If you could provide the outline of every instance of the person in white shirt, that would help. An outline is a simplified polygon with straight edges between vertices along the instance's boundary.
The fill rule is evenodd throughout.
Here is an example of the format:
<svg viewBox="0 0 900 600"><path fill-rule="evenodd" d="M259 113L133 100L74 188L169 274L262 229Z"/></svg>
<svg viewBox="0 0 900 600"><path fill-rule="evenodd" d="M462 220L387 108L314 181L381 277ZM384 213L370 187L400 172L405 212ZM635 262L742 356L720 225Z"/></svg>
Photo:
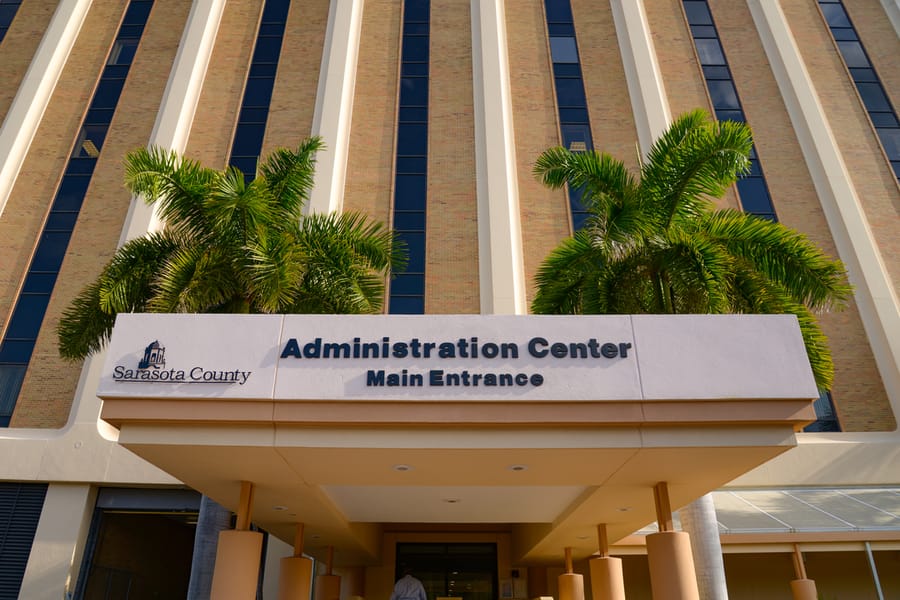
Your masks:
<svg viewBox="0 0 900 600"><path fill-rule="evenodd" d="M390 600L427 600L425 589L421 581L412 576L412 570L408 567L403 569L404 576L396 582Z"/></svg>

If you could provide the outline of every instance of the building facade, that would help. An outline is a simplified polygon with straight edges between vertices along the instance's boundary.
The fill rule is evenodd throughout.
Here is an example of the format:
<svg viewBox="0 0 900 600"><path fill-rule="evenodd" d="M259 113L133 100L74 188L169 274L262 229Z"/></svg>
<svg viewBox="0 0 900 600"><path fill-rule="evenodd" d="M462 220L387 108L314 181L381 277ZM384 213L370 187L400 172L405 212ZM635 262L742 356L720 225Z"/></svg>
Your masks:
<svg viewBox="0 0 900 600"><path fill-rule="evenodd" d="M731 598L790 598L796 555L825 598L900 597L900 301L900 184L900 69L900 4L895 0L405 0L69 0L0 1L0 358L0 523L16 524L0 540L0 598L104 598L100 589L153 589L168 597L182 592L153 586L187 564L200 491L237 512L241 481L187 481L168 460L148 461L137 436L124 448L123 412L102 414L97 392L106 355L75 364L58 358L55 328L64 309L124 241L161 226L151 210L124 191L122 157L134 147L161 145L216 168L231 164L252 177L257 157L315 134L324 138L309 211L361 211L397 230L410 250L409 268L390 282L386 313L454 315L526 315L534 292L533 278L544 256L583 222L576 194L543 188L530 173L539 153L552 146L608 151L634 169L673 117L696 108L750 125L754 133L753 170L720 202L797 228L845 264L856 293L848 309L819 316L835 358L835 385L816 405L816 422L810 416L780 417L780 425L799 431L777 452L734 460L734 470L709 467L708 489L684 495L671 486L675 507L713 488ZM551 417L553 405L453 422L445 411L410 419L396 406L394 418L370 417L356 430L323 403L318 419L335 439L371 436L368 450L406 448L412 454L386 453L384 474L347 481L325 475L344 468L336 454L310 452L302 459L323 467L306 481L319 512L305 517L305 551L343 574L342 596L387 596L400 561L444 575L454 553L461 554L480 599L558 596L565 548L573 548L575 570L590 576L586 560L597 549L593 533L564 527L595 480L548 478L533 464L521 496L558 494L534 516L510 522L490 494L492 487L517 488L516 482L473 466L474 481L448 475L461 465L522 465L512 453L494 457L480 437L462 463L442 464L440 455L463 450L471 429L504 434L503 423L524 423L516 446L547 449L529 461L565 461L565 432L587 422L611 436L598 413ZM643 527L650 517L611 541L610 554L623 557L628 598L651 597ZM267 580L294 543L292 521L263 511L294 512L285 501L251 514L268 531ZM365 508L396 501L395 488L433 492L431 499L470 507L452 519L436 509L411 516ZM440 477L405 485L397 469L419 459L447 472L448 490L440 490ZM760 407L756 418L728 413L714 427L757 427L771 417ZM116 548L133 546L145 539L146 552L129 564ZM236 448L251 417L227 421ZM538 423L552 423L554 441L533 433ZM447 422L446 442L422 440ZM700 422L678 414L682 434ZM466 596L458 589L432 589L436 596ZM383 441L399 427L406 442ZM187 550L164 551L176 537Z"/></svg>

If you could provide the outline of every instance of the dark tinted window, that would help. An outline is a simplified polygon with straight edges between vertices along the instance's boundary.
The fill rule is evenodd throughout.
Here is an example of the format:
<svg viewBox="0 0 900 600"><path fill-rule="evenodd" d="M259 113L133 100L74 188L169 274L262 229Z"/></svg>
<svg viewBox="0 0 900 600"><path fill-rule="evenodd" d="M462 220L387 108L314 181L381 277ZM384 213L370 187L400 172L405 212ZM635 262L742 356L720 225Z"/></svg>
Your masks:
<svg viewBox="0 0 900 600"><path fill-rule="evenodd" d="M130 65L133 59L138 46L139 41L136 37L132 39L123 39L117 40L114 43L108 59L108 65Z"/></svg>
<svg viewBox="0 0 900 600"><path fill-rule="evenodd" d="M394 295L392 292L389 302L389 312L392 314L424 314L424 297L420 296L406 296Z"/></svg>
<svg viewBox="0 0 900 600"><path fill-rule="evenodd" d="M123 79L102 79L97 88L91 106L92 109L104 109L102 108L114 109L121 93L125 80Z"/></svg>
<svg viewBox="0 0 900 600"><path fill-rule="evenodd" d="M404 36L402 44L403 48L403 60L409 62L425 62L429 60L429 38L422 36Z"/></svg>
<svg viewBox="0 0 900 600"><path fill-rule="evenodd" d="M398 155L425 155L427 152L427 125L419 123L400 123L398 126L397 143L397 151Z"/></svg>
<svg viewBox="0 0 900 600"><path fill-rule="evenodd" d="M896 161L900 160L900 128L896 128L890 129L886 128L882 128L877 131L888 158L892 161Z"/></svg>
<svg viewBox="0 0 900 600"><path fill-rule="evenodd" d="M568 79L556 78L556 87L558 103L560 107L582 107L586 105L586 101L582 81L579 79Z"/></svg>
<svg viewBox="0 0 900 600"><path fill-rule="evenodd" d="M78 176L66 175L63 179L58 190L53 206L53 210L70 211L79 211L90 181L90 176Z"/></svg>
<svg viewBox="0 0 900 600"><path fill-rule="evenodd" d="M731 81L713 80L707 82L709 92L714 108L719 109L739 109L740 105L735 87Z"/></svg>
<svg viewBox="0 0 900 600"><path fill-rule="evenodd" d="M722 49L717 39L695 39L695 44L700 61L702 65L726 65L726 60Z"/></svg>
<svg viewBox="0 0 900 600"><path fill-rule="evenodd" d="M737 185L740 197L741 203L745 211L753 213L771 213L773 209L772 205L765 182L761 177L748 177L738 180Z"/></svg>
<svg viewBox="0 0 900 600"><path fill-rule="evenodd" d="M404 21L409 22L428 22L430 19L430 2L427 0L406 0L404 3Z"/></svg>
<svg viewBox="0 0 900 600"><path fill-rule="evenodd" d="M880 83L861 82L856 84L858 90L867 110L872 112L891 111L891 106L882 88Z"/></svg>
<svg viewBox="0 0 900 600"><path fill-rule="evenodd" d="M409 256L406 272L413 273L424 272L425 268L425 236L424 232L418 232L402 231L397 233L398 238L406 244Z"/></svg>
<svg viewBox="0 0 900 600"><path fill-rule="evenodd" d="M827 22L830 27L834 27L843 28L852 26L848 17L842 5L838 4L821 4L821 8Z"/></svg>
<svg viewBox="0 0 900 600"><path fill-rule="evenodd" d="M271 63L277 63L279 56L281 44L281 37L258 37L253 57L253 62L258 64Z"/></svg>
<svg viewBox="0 0 900 600"><path fill-rule="evenodd" d="M26 293L44 293L49 294L52 290L57 277L57 273L37 273L33 272L28 274L25 280L22 291Z"/></svg>
<svg viewBox="0 0 900 600"><path fill-rule="evenodd" d="M424 281L427 172L429 83L430 5L429 0L405 0L404 5L403 35L401 54L401 71L396 149L396 163L393 217L393 227L408 252L408 264L404 273L396 274L390 285L388 312L396 314L420 314L424 312Z"/></svg>
<svg viewBox="0 0 900 600"><path fill-rule="evenodd" d="M31 270L36 271L58 271L64 258L71 232L63 231L44 231L32 259Z"/></svg>
<svg viewBox="0 0 900 600"><path fill-rule="evenodd" d="M694 25L712 25L712 18L706 3L705 1L685 1L683 4L684 8L689 24Z"/></svg>
<svg viewBox="0 0 900 600"><path fill-rule="evenodd" d="M396 179L395 194L395 208L398 210L414 210L424 207L426 194L427 182L425 175L397 175Z"/></svg>
<svg viewBox="0 0 900 600"><path fill-rule="evenodd" d="M848 67L853 68L868 68L870 64L864 50L859 42L851 41L838 41L838 47Z"/></svg>
<svg viewBox="0 0 900 600"><path fill-rule="evenodd" d="M152 7L152 1L147 1L133 0L128 9L123 20L123 25L137 25L142 26L146 23Z"/></svg>
<svg viewBox="0 0 900 600"><path fill-rule="evenodd" d="M547 22L572 22L573 20L570 4L568 0L545 0L545 5Z"/></svg>
<svg viewBox="0 0 900 600"><path fill-rule="evenodd" d="M391 294L404 295L420 295L424 294L424 277L416 274L400 274L391 279Z"/></svg>
<svg viewBox="0 0 900 600"><path fill-rule="evenodd" d="M271 101L272 91L274 80L270 78L248 78L243 101L244 106L253 107L265 107L267 110Z"/></svg>
<svg viewBox="0 0 900 600"><path fill-rule="evenodd" d="M397 158L396 171L399 174L425 174L427 170L427 158L423 156L417 157L403 156Z"/></svg>
<svg viewBox="0 0 900 600"><path fill-rule="evenodd" d="M32 323L42 321L51 296L46 293L37 294L33 293L24 293L20 296L5 333L6 337L12 339L34 339L37 335Z"/></svg>
<svg viewBox="0 0 900 600"><path fill-rule="evenodd" d="M428 79L423 77L401 77L400 101L401 105L406 107L413 106L426 106L428 102Z"/></svg>
<svg viewBox="0 0 900 600"><path fill-rule="evenodd" d="M575 39L574 37L550 37L550 46L552 63L578 63L579 59Z"/></svg>
<svg viewBox="0 0 900 600"><path fill-rule="evenodd" d="M399 230L424 231L425 227L425 215L424 211L396 211L394 215L393 228Z"/></svg>

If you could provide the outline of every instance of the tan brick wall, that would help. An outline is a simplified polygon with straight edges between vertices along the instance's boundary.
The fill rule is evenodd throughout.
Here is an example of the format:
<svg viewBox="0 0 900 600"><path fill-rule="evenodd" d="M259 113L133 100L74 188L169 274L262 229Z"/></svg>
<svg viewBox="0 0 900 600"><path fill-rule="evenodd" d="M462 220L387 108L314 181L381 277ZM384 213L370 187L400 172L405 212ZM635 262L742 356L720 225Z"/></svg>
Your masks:
<svg viewBox="0 0 900 600"><path fill-rule="evenodd" d="M226 4L207 72L187 146L186 155L211 168L222 168L227 164L236 122L254 46L262 8L262 0L229 0Z"/></svg>
<svg viewBox="0 0 900 600"><path fill-rule="evenodd" d="M779 220L786 225L801 231L831 256L837 256L834 243L790 120L759 38L746 24L753 22L746 4L728 0L710 0L710 5L747 119L754 132L756 147ZM830 340L836 368L836 380L832 392L844 429L850 431L881 431L894 429L894 421L887 396L880 379L856 306L851 304L844 312L823 314L819 319Z"/></svg>
<svg viewBox="0 0 900 600"><path fill-rule="evenodd" d="M869 57L893 105L895 111L900 110L900 68L898 68L898 57L900 57L900 40L885 12L879 0L853 0L844 2L844 6Z"/></svg>
<svg viewBox="0 0 900 600"><path fill-rule="evenodd" d="M47 212L52 201L92 92L100 73L126 3L125 0L97 0L89 11L79 36L58 82L13 188L0 221L0 323L5 324L27 269Z"/></svg>
<svg viewBox="0 0 900 600"><path fill-rule="evenodd" d="M571 231L568 201L565 192L549 190L540 184L532 174L534 163L542 151L561 144L544 14L543 0L520 0L515 2L506 2L506 20L517 173L527 298L530 303L534 296L534 277L543 260Z"/></svg>
<svg viewBox="0 0 900 600"><path fill-rule="evenodd" d="M672 117L676 118L683 113L699 108L703 109L712 114L712 108L706 85L683 10L681 0L645 0L645 7ZM720 208L739 208L736 190L732 188L715 204Z"/></svg>
<svg viewBox="0 0 900 600"><path fill-rule="evenodd" d="M426 282L425 313L478 313L480 309L478 276L478 254L473 105L471 28L470 5L469 0L431 0L430 75L426 255Z"/></svg>
<svg viewBox="0 0 900 600"><path fill-rule="evenodd" d="M344 194L344 210L358 211L384 223L390 223L391 215L395 149L395 137L397 113L402 5L394 0L367 0L363 15L349 148L347 175Z"/></svg>
<svg viewBox="0 0 900 600"><path fill-rule="evenodd" d="M0 124L3 121L49 23L58 3L54 0L36 0L22 3L12 23L0 45L0 81L4 83L0 88Z"/></svg>
<svg viewBox="0 0 900 600"><path fill-rule="evenodd" d="M269 113L262 155L266 155L273 149L280 146L296 148L300 141L310 136L315 103L322 53L326 30L329 4L328 0L310 0L303 2L293 2L289 11ZM369 10L368 3L365 10Z"/></svg>
<svg viewBox="0 0 900 600"><path fill-rule="evenodd" d="M651 33L671 112L673 116L698 108L710 111L711 107L700 67L697 60L693 42L684 16L681 0L644 0L645 10Z"/></svg>
<svg viewBox="0 0 900 600"><path fill-rule="evenodd" d="M884 160L880 146L864 109L814 0L784 4L783 9L819 97L820 101L849 172L872 233L878 245L896 289L900 289L900 263L890 258L900 255L900 230L896 225L900 195L895 177ZM848 430L890 429L892 421L889 416L882 417L865 404L849 409L838 397L843 423ZM861 386L879 387L880 383L873 372L868 378L854 372Z"/></svg>
<svg viewBox="0 0 900 600"><path fill-rule="evenodd" d="M67 420L81 365L63 362L58 356L55 330L60 314L86 283L94 279L115 250L131 197L123 187L122 156L132 149L146 144L153 126L190 6L179 0L156 0L99 158L55 288L11 424L17 427L62 427ZM96 36L106 38L106 46L91 52L103 58L112 38L103 25L99 30L83 29L80 38ZM124 3L98 3L91 10L105 9L114 33L118 15ZM82 74L100 72L96 70L81 70Z"/></svg>
<svg viewBox="0 0 900 600"><path fill-rule="evenodd" d="M883 156L880 144L837 50L833 44L830 33L821 17L815 0L802 0L785 5L783 9L819 97L821 103L853 182L873 235L876 240L897 293L900 293L900 261L889 259L900 255L900 229L897 224L900 195L896 178Z"/></svg>
<svg viewBox="0 0 900 600"><path fill-rule="evenodd" d="M611 9L607 3L598 3L587 0L571 0L571 1L595 150L608 153L625 163L628 168L635 170L639 169L638 156L638 140L632 107Z"/></svg>

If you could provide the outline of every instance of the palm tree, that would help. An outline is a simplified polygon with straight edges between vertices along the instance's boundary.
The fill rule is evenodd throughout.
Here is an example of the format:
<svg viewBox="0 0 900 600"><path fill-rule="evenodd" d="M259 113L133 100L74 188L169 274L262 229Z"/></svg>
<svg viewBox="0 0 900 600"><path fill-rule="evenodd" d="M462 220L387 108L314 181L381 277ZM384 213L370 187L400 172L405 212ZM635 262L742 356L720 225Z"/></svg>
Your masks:
<svg viewBox="0 0 900 600"><path fill-rule="evenodd" d="M827 342L815 319L813 312L842 307L852 292L841 263L826 256L803 235L782 225L735 210L716 210L711 199L720 197L748 169L753 136L744 123L711 121L703 111L695 111L679 117L654 144L638 175L629 172L622 162L606 154L593 152L573 153L563 148L550 148L539 157L533 170L537 178L549 187L578 190L590 215L585 226L551 252L538 271L532 312L542 314L794 313L798 318L815 379L821 390L831 388L834 368ZM697 542L693 546L701 598L727 599L719 535L711 495L706 495L682 509L683 525Z"/></svg>
<svg viewBox="0 0 900 600"><path fill-rule="evenodd" d="M99 351L108 341L118 312L251 313L371 313L381 311L386 276L405 267L405 250L388 229L355 213L302 215L312 187L316 152L323 147L320 138L309 138L295 150L277 149L260 163L256 178L246 184L244 174L235 168L217 171L158 148L135 150L126 156L125 187L156 206L165 228L123 244L96 279L78 295L64 313L57 329L61 357L77 360ZM219 531L229 526L230 512L203 495L198 521L188 598L208 598Z"/></svg>
<svg viewBox="0 0 900 600"><path fill-rule="evenodd" d="M679 117L652 147L637 176L609 154L593 152L574 153L562 148L548 149L536 160L534 175L548 187L578 189L590 215L584 227L563 242L545 259L536 276L537 290L531 310L539 314L793 313L797 315L817 385L828 390L833 380L833 365L826 339L814 318L814 312L842 307L852 292L841 263L828 257L801 234L781 224L734 210L716 210L713 204L748 169L753 137L745 123L711 121L705 112L698 110Z"/></svg>
<svg viewBox="0 0 900 600"><path fill-rule="evenodd" d="M95 281L78 295L64 313L58 328L59 352L63 358L81 359L101 349L108 340L118 312L249 313L371 313L381 311L385 279L391 270L403 270L406 253L388 229L355 213L302 215L302 209L313 183L315 153L323 146L320 138L309 138L295 150L278 149L261 162L257 177L247 185L241 172L233 167L220 172L160 149L138 149L126 155L125 187L157 207L166 227L123 244Z"/></svg>

